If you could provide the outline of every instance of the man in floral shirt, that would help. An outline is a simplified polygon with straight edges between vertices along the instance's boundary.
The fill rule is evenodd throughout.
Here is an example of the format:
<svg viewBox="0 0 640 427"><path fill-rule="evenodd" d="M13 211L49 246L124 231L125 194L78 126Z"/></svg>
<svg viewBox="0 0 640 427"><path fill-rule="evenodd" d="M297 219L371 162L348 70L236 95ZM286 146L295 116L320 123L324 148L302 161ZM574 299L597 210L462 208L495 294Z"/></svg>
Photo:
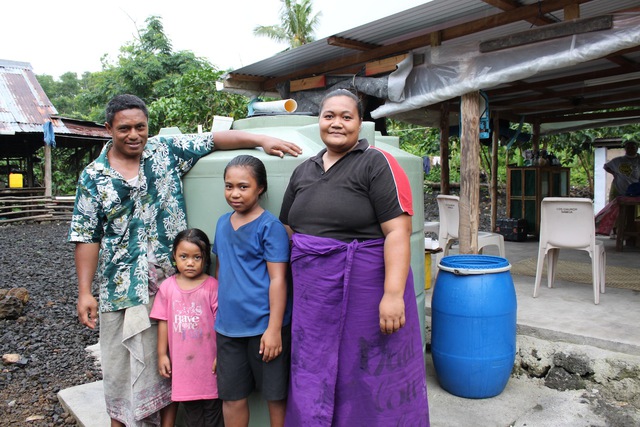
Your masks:
<svg viewBox="0 0 640 427"><path fill-rule="evenodd" d="M173 238L187 226L181 178L201 157L216 149L225 149L262 147L266 153L282 157L286 153L296 156L301 152L298 146L276 138L239 131L227 131L203 134L148 138L148 111L143 101L132 95L118 95L107 104L105 127L112 137L96 160L85 168L79 180L68 240L76 243L75 257L79 291L77 310L80 322L90 328L96 327L98 303L92 294L91 286L95 273L99 285L100 337L101 359L107 409L113 425L142 425L146 423L158 424L161 416L165 421L175 417L176 406L170 404L170 382L162 379L157 372L157 332L148 315L159 281L174 273L170 255Z"/></svg>

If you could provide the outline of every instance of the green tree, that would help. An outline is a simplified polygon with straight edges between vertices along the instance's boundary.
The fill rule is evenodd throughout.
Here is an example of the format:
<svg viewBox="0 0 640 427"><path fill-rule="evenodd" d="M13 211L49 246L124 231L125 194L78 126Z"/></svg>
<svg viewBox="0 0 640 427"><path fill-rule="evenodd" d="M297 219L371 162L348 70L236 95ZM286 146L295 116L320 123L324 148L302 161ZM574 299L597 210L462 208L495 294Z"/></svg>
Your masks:
<svg viewBox="0 0 640 427"><path fill-rule="evenodd" d="M295 48L314 41L314 35L315 29L318 25L321 11L313 15L312 6L312 0L302 0L299 2L296 0L282 0L280 15L281 24L268 26L258 26L254 28L254 35L268 37L278 42L288 43L289 48Z"/></svg>
<svg viewBox="0 0 640 427"><path fill-rule="evenodd" d="M246 97L225 92L217 92L213 89L223 73L210 66L203 65L200 69L194 69L182 75L173 78L167 88L165 96L156 100L149 104L150 122L150 129L154 134L162 127L179 127L182 132L187 133L195 132L200 124L206 132L211 129L214 115L229 116L238 119L246 117L248 100Z"/></svg>
<svg viewBox="0 0 640 427"><path fill-rule="evenodd" d="M106 103L116 94L131 93L141 97L149 107L151 135L163 127L176 126L183 132L195 132L200 124L207 130L211 129L213 115L231 116L238 119L246 116L248 100L245 96L215 91L216 83L223 74L207 61L197 57L190 51L173 52L171 42L164 32L160 18L152 16L145 21L146 26L138 32L135 39L121 47L117 59L112 61L106 55L102 57L102 71L84 74L79 79L75 73L65 73L58 81L47 75L36 76L59 113L66 117L94 121L100 123L105 122L104 111ZM88 155L86 150L65 149L57 147L53 155L53 167L54 194L72 194L79 171L90 161L95 154ZM42 181L41 171L37 171L38 179Z"/></svg>

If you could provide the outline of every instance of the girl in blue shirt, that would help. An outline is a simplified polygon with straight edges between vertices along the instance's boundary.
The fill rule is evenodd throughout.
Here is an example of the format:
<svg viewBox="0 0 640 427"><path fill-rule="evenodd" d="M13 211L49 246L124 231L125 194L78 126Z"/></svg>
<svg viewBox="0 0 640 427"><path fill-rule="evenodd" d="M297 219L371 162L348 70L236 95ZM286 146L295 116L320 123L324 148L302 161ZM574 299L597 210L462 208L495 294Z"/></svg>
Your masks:
<svg viewBox="0 0 640 427"><path fill-rule="evenodd" d="M217 368L219 395L223 402L223 414L226 426L247 426L249 421L248 395L257 388L267 401L272 426L283 426L284 422L290 363L290 329L291 307L287 297L287 276L289 256L289 240L285 228L275 216L260 206L259 199L267 192L267 178L265 166L258 158L248 155L240 155L231 160L224 170L225 198L234 211L224 215L218 220L212 252L216 255L216 274L219 282L218 311L216 323L218 359Z"/></svg>

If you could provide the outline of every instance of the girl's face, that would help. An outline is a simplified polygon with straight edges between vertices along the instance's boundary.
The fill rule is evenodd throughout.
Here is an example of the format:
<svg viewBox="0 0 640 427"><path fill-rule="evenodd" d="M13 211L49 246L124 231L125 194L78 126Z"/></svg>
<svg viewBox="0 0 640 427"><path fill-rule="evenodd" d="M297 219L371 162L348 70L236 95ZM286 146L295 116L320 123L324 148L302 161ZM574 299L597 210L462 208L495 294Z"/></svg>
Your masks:
<svg viewBox="0 0 640 427"><path fill-rule="evenodd" d="M179 242L173 255L175 260L177 269L181 274L190 279L196 278L203 273L205 265L205 259L199 246L193 243L186 241Z"/></svg>
<svg viewBox="0 0 640 427"><path fill-rule="evenodd" d="M336 153L344 153L349 151L357 144L361 123L361 118L358 113L358 108L356 102L350 97L342 95L338 95L325 99L319 119L320 136L329 151Z"/></svg>
<svg viewBox="0 0 640 427"><path fill-rule="evenodd" d="M263 187L258 186L257 182L248 167L240 166L233 166L228 168L225 177L225 197L227 202L235 212L242 214L247 214L259 207L259 197L263 190Z"/></svg>

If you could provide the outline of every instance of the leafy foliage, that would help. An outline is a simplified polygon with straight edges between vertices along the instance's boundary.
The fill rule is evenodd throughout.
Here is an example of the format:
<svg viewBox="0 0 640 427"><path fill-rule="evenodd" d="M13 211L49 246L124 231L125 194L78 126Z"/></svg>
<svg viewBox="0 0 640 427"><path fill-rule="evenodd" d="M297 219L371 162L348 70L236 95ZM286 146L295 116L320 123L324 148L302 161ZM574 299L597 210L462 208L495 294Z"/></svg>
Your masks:
<svg viewBox="0 0 640 427"><path fill-rule="evenodd" d="M65 117L104 123L104 107L113 96L123 93L136 94L148 104L150 118L150 133L154 134L164 127L179 127L183 133L196 132L200 124L204 130L211 129L214 115L230 116L238 119L246 116L248 100L245 96L216 91L216 83L224 74L207 61L197 57L190 51L173 52L171 42L166 35L160 18L152 15L145 21L146 27L140 30L136 39L124 45L115 61L111 61L106 56L102 58L102 70L94 73L86 73L80 78L74 73L64 73L57 82L49 75L36 76L60 115ZM54 194L73 194L79 172L92 158L88 152L58 148L53 151L52 177L54 182ZM42 171L36 171L38 179L42 180Z"/></svg>

